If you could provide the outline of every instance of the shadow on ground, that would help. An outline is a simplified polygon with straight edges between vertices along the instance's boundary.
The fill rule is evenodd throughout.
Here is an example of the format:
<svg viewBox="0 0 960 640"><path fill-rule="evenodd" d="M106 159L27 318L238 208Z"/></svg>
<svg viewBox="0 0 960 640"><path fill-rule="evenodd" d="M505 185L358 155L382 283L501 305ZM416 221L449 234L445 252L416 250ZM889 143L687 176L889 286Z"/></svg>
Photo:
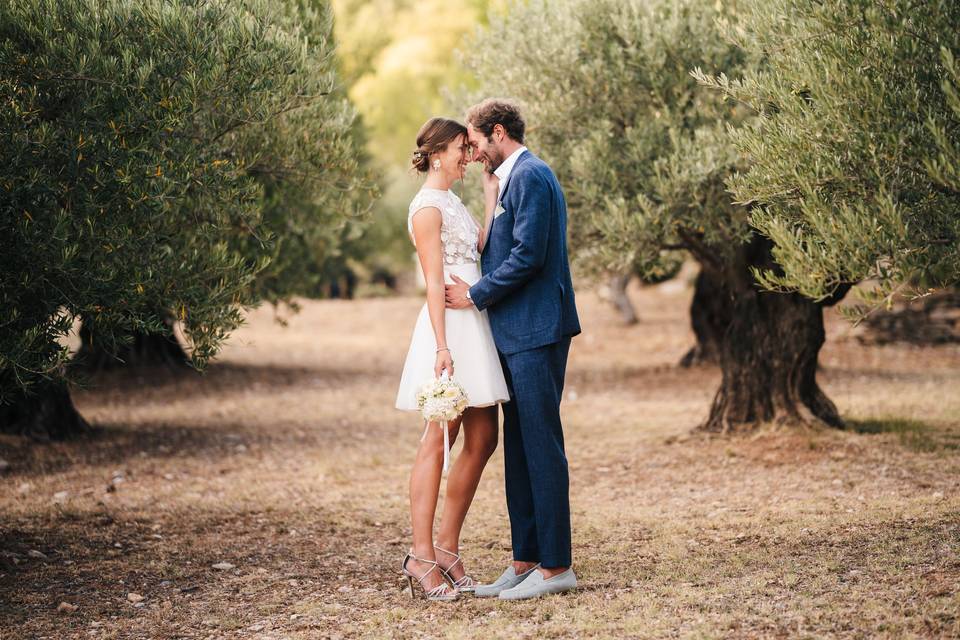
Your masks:
<svg viewBox="0 0 960 640"><path fill-rule="evenodd" d="M900 443L907 448L920 452L933 452L941 450L960 450L960 434L921 421L891 417L878 417L863 419L848 419L846 423L848 429L857 433L869 435L889 434L896 435Z"/></svg>

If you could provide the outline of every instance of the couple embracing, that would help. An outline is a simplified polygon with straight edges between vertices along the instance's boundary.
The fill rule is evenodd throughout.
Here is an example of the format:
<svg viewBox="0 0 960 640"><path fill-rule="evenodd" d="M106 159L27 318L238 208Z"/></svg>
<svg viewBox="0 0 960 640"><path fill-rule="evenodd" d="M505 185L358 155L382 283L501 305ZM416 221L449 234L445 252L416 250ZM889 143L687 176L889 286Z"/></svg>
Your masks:
<svg viewBox="0 0 960 640"><path fill-rule="evenodd" d="M411 474L410 493L413 545L401 566L414 594L414 579L429 600L451 601L466 593L503 599L524 599L576 589L577 581L572 568L568 470L559 410L571 337L580 333L566 245L567 212L563 192L551 168L524 147L525 123L517 106L506 100L489 99L468 110L466 125L442 117L429 120L419 131L412 166L427 178L409 207L408 226L425 278L427 300L417 320L402 375L396 405L398 409L418 411L416 392L423 383L445 371L465 388L470 402L460 419L448 425L451 441L463 430L464 446L450 470L439 528L434 541L434 521L442 472L444 434L431 423L422 439ZM498 406L502 409L506 498L511 528L512 562L492 584L479 584L468 574L458 548L461 529L484 468L498 443ZM483 162L484 226L480 227L450 187L463 177L469 161Z"/></svg>

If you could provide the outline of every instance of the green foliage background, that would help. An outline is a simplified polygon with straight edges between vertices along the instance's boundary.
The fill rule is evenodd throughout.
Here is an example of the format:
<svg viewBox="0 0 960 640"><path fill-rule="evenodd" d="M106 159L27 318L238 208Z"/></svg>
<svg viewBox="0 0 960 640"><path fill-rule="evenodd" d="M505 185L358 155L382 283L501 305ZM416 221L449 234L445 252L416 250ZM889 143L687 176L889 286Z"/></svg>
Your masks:
<svg viewBox="0 0 960 640"><path fill-rule="evenodd" d="M699 86L689 70L699 67L739 74L750 62L742 50L720 37L720 24L737 21L737 4L691 0L534 0L511 3L505 14L495 17L464 54L465 65L479 78L478 90L465 92L464 105L483 95L513 95L521 101L530 123L530 144L555 169L567 194L571 218L571 248L580 266L589 271L632 267L653 280L674 269L677 260L671 250L678 248L694 249L701 259L723 260L725 253L750 236L744 209L733 204L723 182L740 164L740 156L730 143L725 125L738 125L750 116L749 111L727 103L722 95Z"/></svg>
<svg viewBox="0 0 960 640"><path fill-rule="evenodd" d="M950 0L778 0L751 4L740 29L729 33L745 50L765 58L766 68L738 79L700 75L701 81L752 107L760 116L756 126L740 130L733 138L751 166L729 183L739 201L754 204L753 225L776 242L775 257L784 272L757 274L769 288L795 290L815 299L827 297L845 284L871 279L879 285L866 293L866 309L893 301L895 293L918 295L930 289L954 285L960 280L960 105L957 57L960 51L960 4Z"/></svg>
<svg viewBox="0 0 960 640"><path fill-rule="evenodd" d="M456 56L456 51L468 47L478 27L486 24L488 14L502 13L507 3L503 0L333 0L339 56L350 97L360 112L369 135L368 148L384 188L383 196L376 205L371 226L357 243L357 258L371 271L388 271L404 275L414 273L413 249L406 234L407 207L422 180L408 170L417 132L428 117L443 115L463 120L462 109L451 107L450 88L475 85L475 81Z"/></svg>
<svg viewBox="0 0 960 640"><path fill-rule="evenodd" d="M281 6L257 0L241 3L180 0L38 0L0 5L0 233L5 245L0 255L0 305L7 310L0 319L0 399L57 375L67 354L61 340L78 316L96 324L98 339L111 343L137 332L163 332L166 313L181 321L196 366L202 366L241 319L242 307L310 290L305 263L322 267L326 245L317 241L342 233L344 214L368 208L373 188L361 165L364 156L352 108L337 87L329 14L323 1L299 0Z"/></svg>

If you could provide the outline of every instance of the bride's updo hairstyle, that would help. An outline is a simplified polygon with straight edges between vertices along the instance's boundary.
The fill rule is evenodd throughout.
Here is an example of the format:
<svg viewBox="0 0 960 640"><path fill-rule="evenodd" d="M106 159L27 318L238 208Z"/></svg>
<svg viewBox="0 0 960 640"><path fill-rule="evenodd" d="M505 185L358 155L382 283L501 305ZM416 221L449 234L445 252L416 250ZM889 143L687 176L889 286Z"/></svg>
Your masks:
<svg viewBox="0 0 960 640"><path fill-rule="evenodd" d="M467 130L464 125L454 120L440 117L434 117L427 121L420 129L416 139L417 149L413 152L411 164L413 169L423 174L430 170L430 157L433 153L444 151L452 140L461 135L467 135Z"/></svg>

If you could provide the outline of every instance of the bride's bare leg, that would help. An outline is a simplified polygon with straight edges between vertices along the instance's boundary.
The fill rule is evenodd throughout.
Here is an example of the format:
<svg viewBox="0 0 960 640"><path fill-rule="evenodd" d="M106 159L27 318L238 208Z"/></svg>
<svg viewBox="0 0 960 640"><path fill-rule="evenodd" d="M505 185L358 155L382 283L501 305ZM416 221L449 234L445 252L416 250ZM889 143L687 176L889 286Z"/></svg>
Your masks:
<svg viewBox="0 0 960 640"><path fill-rule="evenodd" d="M436 543L438 547L459 554L459 538L466 514L472 502L484 468L488 460L496 449L498 441L498 406L479 408L469 408L463 415L464 435L463 448L452 467L447 480L446 492L441 520ZM456 560L451 556L440 551L437 559L443 567L448 567ZM451 570L452 579L459 579L466 573L461 563Z"/></svg>
<svg viewBox="0 0 960 640"><path fill-rule="evenodd" d="M410 477L410 490L411 520L413 532L413 554L421 559L436 561L433 545L433 525L438 499L443 460L443 431L435 424L431 424L424 439L420 444ZM428 590L444 581L439 571L434 571L422 582ZM411 560L407 567L416 575L420 576L430 569L431 565ZM455 441L459 430L459 422L448 425L451 447Z"/></svg>

